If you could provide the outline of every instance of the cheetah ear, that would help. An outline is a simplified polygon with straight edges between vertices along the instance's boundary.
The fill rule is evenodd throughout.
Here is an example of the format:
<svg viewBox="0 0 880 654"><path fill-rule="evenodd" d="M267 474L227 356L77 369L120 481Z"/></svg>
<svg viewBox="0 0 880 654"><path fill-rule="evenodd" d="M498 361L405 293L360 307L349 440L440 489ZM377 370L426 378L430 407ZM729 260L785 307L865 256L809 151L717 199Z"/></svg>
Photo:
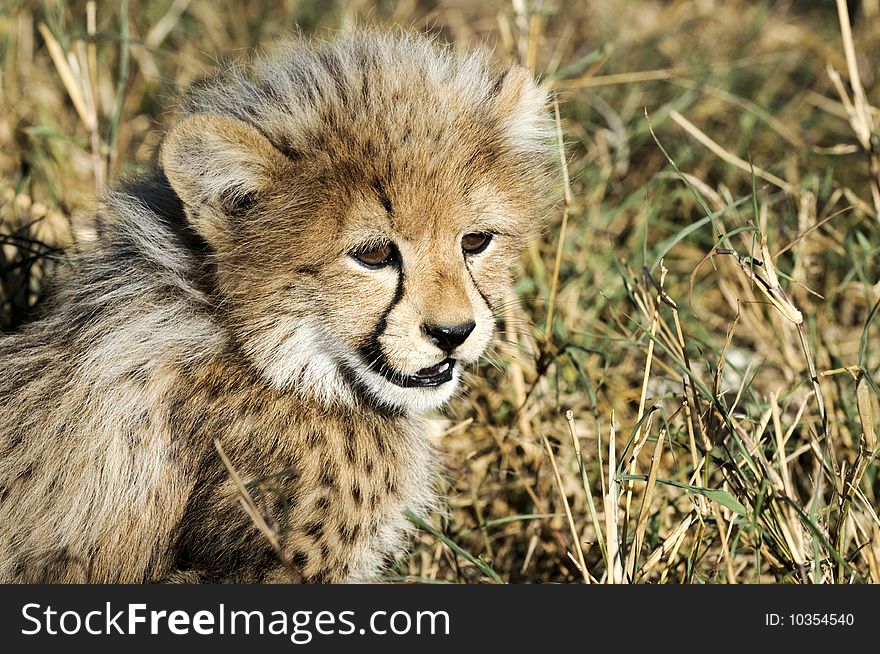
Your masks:
<svg viewBox="0 0 880 654"><path fill-rule="evenodd" d="M230 231L232 221L250 208L278 174L279 169L284 170L290 162L256 128L242 121L229 117L210 114L195 114L184 118L166 135L160 150L160 163L171 186L186 206L194 226L209 242Z"/></svg>
<svg viewBox="0 0 880 654"><path fill-rule="evenodd" d="M548 100L548 90L538 83L527 69L515 64L507 70L496 80L495 113L512 144L515 148L529 151L544 150L553 133L547 110Z"/></svg>

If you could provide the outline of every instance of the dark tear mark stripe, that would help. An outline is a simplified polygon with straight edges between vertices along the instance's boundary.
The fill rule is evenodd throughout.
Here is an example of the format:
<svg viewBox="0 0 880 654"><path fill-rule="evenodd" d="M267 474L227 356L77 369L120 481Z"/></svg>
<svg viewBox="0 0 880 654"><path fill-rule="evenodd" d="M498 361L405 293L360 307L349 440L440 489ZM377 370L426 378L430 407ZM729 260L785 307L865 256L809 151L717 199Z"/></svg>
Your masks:
<svg viewBox="0 0 880 654"><path fill-rule="evenodd" d="M466 262L466 269L474 287L489 309L493 316L495 315L495 310L491 303L487 297L480 288L475 279L472 271L469 265Z"/></svg>
<svg viewBox="0 0 880 654"><path fill-rule="evenodd" d="M364 358L369 368L381 374L383 369L390 370L379 343L379 339L387 326L387 317L402 299L404 291L404 274L402 257L399 257L398 264L399 264L397 285L393 299L379 317L375 329L361 350L361 354Z"/></svg>

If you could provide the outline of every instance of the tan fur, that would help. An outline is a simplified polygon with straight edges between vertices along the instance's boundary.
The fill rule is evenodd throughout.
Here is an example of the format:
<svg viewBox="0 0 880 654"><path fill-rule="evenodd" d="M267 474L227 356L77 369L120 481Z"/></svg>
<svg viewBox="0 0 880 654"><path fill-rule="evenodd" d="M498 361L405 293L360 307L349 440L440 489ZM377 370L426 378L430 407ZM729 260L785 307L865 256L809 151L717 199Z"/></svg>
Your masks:
<svg viewBox="0 0 880 654"><path fill-rule="evenodd" d="M93 238L63 267L44 317L0 342L0 582L303 581L363 581L373 579L406 542L405 509L424 513L431 505L435 464L423 415L446 401L457 387L461 366L475 363L494 333L493 310L507 293L520 249L538 231L549 160L545 95L522 68L492 74L482 54L457 55L420 37L360 33L317 44L295 40L272 55L204 81L183 102L179 118L162 143L158 172L110 192L96 220ZM238 504L235 486L214 449L218 438L261 510L278 534L294 579ZM401 382L449 357L457 361L452 379L431 388L408 387ZM469 337L447 353L427 334L425 326L475 324ZM383 241L395 247L395 264L369 270L352 256ZM494 234L484 253L464 255L460 239L473 232Z"/></svg>

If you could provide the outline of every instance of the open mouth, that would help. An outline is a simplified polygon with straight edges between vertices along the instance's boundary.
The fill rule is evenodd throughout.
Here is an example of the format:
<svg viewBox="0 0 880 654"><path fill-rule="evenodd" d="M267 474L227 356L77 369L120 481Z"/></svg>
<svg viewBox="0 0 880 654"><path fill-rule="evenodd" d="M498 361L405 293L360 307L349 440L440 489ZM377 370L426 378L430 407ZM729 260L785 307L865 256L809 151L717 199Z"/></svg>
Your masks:
<svg viewBox="0 0 880 654"><path fill-rule="evenodd" d="M398 386L407 387L435 387L452 380L456 360L451 358L447 358L436 365L424 368L411 375L405 375L397 374L387 375L387 378Z"/></svg>
<svg viewBox="0 0 880 654"><path fill-rule="evenodd" d="M375 341L362 349L361 353L368 366L371 370L397 386L408 388L429 388L439 386L452 380L457 361L452 358L447 358L437 364L423 368L410 375L406 375L396 371L388 364L381 350Z"/></svg>

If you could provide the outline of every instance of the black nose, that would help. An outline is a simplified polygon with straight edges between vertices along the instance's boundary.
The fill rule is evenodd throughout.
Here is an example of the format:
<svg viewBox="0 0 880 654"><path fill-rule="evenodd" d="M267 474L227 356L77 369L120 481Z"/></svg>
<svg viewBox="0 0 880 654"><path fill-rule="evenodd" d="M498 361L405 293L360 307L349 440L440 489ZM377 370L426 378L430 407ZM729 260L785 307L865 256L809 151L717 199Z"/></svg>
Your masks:
<svg viewBox="0 0 880 654"><path fill-rule="evenodd" d="M437 325L424 325L424 330L429 339L442 350L448 354L466 340L475 327L475 322L471 321L457 326Z"/></svg>

